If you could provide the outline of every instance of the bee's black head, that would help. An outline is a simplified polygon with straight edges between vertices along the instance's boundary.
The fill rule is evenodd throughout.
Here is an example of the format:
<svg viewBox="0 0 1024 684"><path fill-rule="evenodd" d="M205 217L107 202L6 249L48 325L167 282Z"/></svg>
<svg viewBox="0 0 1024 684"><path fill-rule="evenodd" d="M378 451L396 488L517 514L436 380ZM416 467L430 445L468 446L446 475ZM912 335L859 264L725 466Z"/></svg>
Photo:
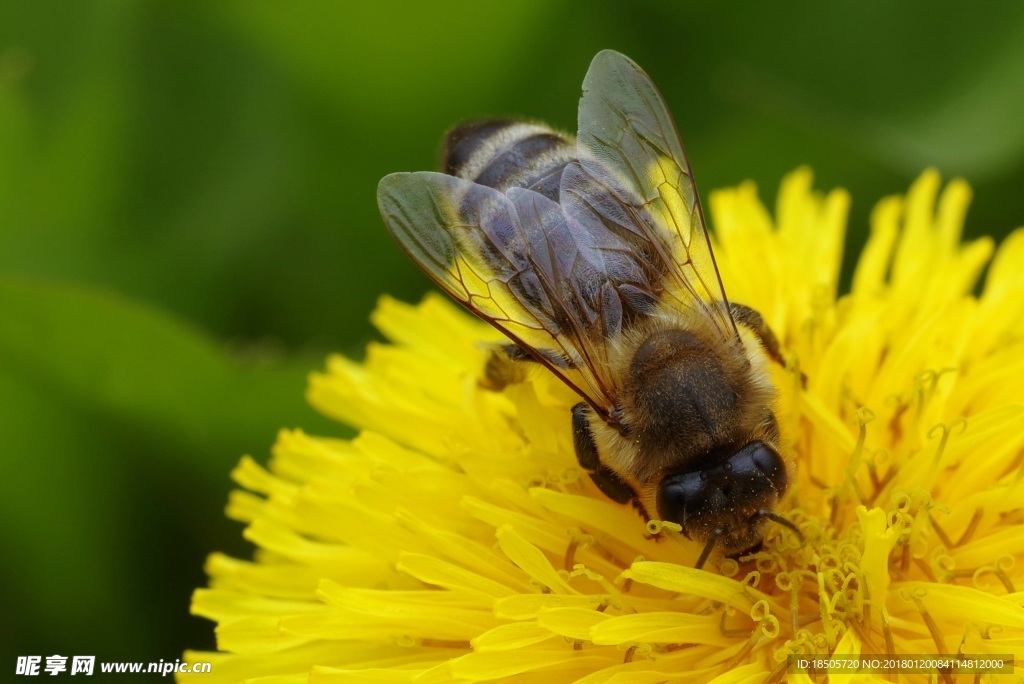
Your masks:
<svg viewBox="0 0 1024 684"><path fill-rule="evenodd" d="M660 483L657 500L658 513L662 520L674 522L681 525L683 534L689 538L704 541L715 539L715 544L727 555L741 555L759 548L763 535L762 528L768 512L773 511L787 486L788 480L784 462L775 449L761 441L753 441L726 458L707 459L696 468L670 475Z"/></svg>

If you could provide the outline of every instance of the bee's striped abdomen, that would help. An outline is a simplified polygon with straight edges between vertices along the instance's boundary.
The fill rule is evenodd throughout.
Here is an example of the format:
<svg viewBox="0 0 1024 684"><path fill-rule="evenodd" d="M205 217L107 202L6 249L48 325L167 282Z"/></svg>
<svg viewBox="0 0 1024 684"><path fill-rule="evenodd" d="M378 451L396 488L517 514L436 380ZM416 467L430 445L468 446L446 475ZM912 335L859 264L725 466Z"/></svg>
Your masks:
<svg viewBox="0 0 1024 684"><path fill-rule="evenodd" d="M576 146L574 140L545 126L507 119L490 119L463 124L449 131L445 139L444 169L446 173L467 179L503 191L511 187L523 187L536 191L558 202L561 173L567 164L576 160Z"/></svg>

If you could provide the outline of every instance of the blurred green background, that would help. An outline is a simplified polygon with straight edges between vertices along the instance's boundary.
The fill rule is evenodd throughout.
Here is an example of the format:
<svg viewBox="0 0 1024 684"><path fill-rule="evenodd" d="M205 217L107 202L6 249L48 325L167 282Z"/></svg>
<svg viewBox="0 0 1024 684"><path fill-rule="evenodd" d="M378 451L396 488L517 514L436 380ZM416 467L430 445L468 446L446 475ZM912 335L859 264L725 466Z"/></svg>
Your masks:
<svg viewBox="0 0 1024 684"><path fill-rule="evenodd" d="M871 205L883 195L903 191L926 165L969 179L976 191L967 234L1004 234L1024 221L1024 3L974 5L925 2L670 3L666 2L416 2L122 1L13 2L0 2L0 543L0 642L7 653L0 668L14 668L14 655L95 655L108 660L174 660L185 647L213 647L212 625L188 615L189 593L204 582L203 559L213 549L248 555L239 527L222 516L232 468L244 452L265 461L279 427L343 434L304 404L305 378L331 350L358 356L373 333L366 319L380 293L416 300L428 283L388 239L376 211L375 185L386 172L434 168L441 132L460 120L489 115L522 115L573 129L580 85L591 56L607 46L632 56L653 76L674 112L703 192L753 178L771 205L781 176L802 163L815 168L818 188L847 187L853 194L851 246L862 243Z"/></svg>

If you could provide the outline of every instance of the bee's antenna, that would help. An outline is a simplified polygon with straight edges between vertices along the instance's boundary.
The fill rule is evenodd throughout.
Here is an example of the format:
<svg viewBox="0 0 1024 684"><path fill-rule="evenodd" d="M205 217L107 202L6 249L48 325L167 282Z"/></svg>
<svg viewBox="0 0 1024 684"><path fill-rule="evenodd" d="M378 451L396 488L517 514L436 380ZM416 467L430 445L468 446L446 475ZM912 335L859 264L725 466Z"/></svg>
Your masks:
<svg viewBox="0 0 1024 684"><path fill-rule="evenodd" d="M796 524L786 518L766 509L760 509L753 517L754 519L759 518L765 518L783 526L789 529L795 533L802 544L806 541L804 536L801 531L797 528Z"/></svg>
<svg viewBox="0 0 1024 684"><path fill-rule="evenodd" d="M696 569L701 570L711 553L719 538L723 533L725 529L719 528L713 531L706 544L695 566Z"/></svg>

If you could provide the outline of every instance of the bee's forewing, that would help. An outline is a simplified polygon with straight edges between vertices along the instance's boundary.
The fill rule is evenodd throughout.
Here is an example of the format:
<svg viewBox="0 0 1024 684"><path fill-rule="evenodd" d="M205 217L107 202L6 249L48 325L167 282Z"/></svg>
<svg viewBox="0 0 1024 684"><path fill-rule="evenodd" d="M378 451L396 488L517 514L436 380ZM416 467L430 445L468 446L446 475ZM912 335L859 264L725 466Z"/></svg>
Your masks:
<svg viewBox="0 0 1024 684"><path fill-rule="evenodd" d="M578 195L604 222L625 223L634 234L641 267L664 276L663 304L685 311L695 310L713 320L724 334L736 335L736 328L728 312L724 290L714 260L700 202L685 152L666 104L649 77L631 59L608 49L595 56L585 79L578 114L577 148L582 169L592 181L574 183ZM563 176L563 189L573 181Z"/></svg>
<svg viewBox="0 0 1024 684"><path fill-rule="evenodd" d="M378 203L384 222L405 251L444 291L527 350L540 351L535 356L600 412L609 413L615 405L615 391L608 373L606 336L614 333L620 324L613 287L608 283L603 256L592 248L593 238L572 231L559 205L537 193L515 187L507 195L489 187L440 173L396 173L383 178L378 188ZM565 368L551 362L553 356L565 360Z"/></svg>

